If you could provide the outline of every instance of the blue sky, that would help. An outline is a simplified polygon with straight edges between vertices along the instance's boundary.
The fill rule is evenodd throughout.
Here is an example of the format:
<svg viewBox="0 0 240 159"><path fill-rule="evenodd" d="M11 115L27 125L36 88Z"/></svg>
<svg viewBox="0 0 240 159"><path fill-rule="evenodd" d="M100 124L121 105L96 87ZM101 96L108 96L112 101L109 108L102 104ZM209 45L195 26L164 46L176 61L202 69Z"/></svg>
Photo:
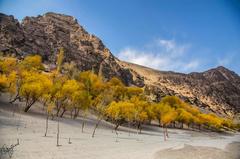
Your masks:
<svg viewBox="0 0 240 159"><path fill-rule="evenodd" d="M0 0L0 12L13 15L20 20L27 16L35 16L49 11L71 15L78 19L79 23L84 26L87 31L96 35L102 39L105 44L112 52L116 56L120 59L140 64L162 70L169 70L183 72L203 71L216 66L222 65L240 74L240 1L238 0L177 0L37 0Z"/></svg>

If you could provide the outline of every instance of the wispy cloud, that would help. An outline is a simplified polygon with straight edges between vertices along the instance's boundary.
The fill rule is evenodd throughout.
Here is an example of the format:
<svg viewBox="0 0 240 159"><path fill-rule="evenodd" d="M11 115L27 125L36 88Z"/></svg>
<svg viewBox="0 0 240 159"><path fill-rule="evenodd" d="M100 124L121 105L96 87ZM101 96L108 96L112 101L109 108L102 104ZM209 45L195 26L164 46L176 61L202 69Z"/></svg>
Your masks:
<svg viewBox="0 0 240 159"><path fill-rule="evenodd" d="M163 70L168 70L184 72L188 72L195 71L199 66L201 62L200 60L196 59L187 58L188 53L191 48L191 44L181 44L172 39L169 40L165 39L158 39L153 42L147 45L141 49L137 49L132 47L127 47L120 51L117 56L122 60L138 64L156 69Z"/></svg>

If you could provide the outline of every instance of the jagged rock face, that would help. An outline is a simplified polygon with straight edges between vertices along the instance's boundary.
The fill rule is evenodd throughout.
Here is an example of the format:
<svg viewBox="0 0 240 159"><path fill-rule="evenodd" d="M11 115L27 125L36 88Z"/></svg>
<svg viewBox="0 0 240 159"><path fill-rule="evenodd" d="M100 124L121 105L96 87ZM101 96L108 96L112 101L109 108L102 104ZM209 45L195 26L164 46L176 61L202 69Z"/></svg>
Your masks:
<svg viewBox="0 0 240 159"><path fill-rule="evenodd" d="M128 69L124 69L117 64L116 59L111 53L104 45L100 39L95 36L88 33L83 27L79 25L76 19L70 16L60 14L52 13L47 13L42 16L34 17L28 17L24 18L21 24L12 16L8 16L0 13L0 24L1 30L0 35L1 39L0 46L0 51L8 53L13 53L17 55L24 55L32 53L36 54L40 54L45 62L55 63L56 59L56 55L61 47L63 47L65 51L65 62L74 61L77 65L80 70L89 70L93 69L98 73L101 67L101 74L108 79L114 76L120 77L124 83L129 85L132 81L132 76Z"/></svg>
<svg viewBox="0 0 240 159"><path fill-rule="evenodd" d="M0 13L0 50L4 52L16 53L21 50L19 50L19 46L22 46L24 42L25 39L24 36L22 29L18 21L12 16L7 16L3 14Z"/></svg>
<svg viewBox="0 0 240 159"><path fill-rule="evenodd" d="M163 97L167 95L175 95L190 103L198 106L204 110L212 111L221 114L231 116L236 113L240 113L240 77L233 72L223 67L219 67L202 73L196 73L184 74L172 72L157 71L149 68L121 61L114 57L108 49L104 45L100 39L95 36L88 33L83 27L79 25L76 19L70 16L53 13L47 13L42 16L34 17L27 17L20 23L12 16L0 14L0 51L4 53L12 53L18 56L23 56L34 53L42 55L44 61L48 63L55 63L56 59L56 55L62 46L65 50L65 61L67 62L74 61L80 70L91 70L93 67L96 72L102 72L103 76L109 79L114 76L119 77L126 84L130 85L132 84L140 87L144 87L146 92L153 101L158 101Z"/></svg>

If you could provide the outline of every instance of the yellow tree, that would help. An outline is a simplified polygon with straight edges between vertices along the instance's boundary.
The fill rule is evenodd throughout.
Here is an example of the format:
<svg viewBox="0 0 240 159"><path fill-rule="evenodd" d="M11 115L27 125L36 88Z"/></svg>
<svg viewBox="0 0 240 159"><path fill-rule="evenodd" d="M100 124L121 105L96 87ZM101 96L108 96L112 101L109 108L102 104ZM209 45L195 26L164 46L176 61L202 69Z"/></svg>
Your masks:
<svg viewBox="0 0 240 159"><path fill-rule="evenodd" d="M202 121L204 125L205 124L209 129L210 127L218 130L219 129L222 127L223 119L222 119L218 117L214 114L210 113L212 114L200 114L199 117Z"/></svg>
<svg viewBox="0 0 240 159"><path fill-rule="evenodd" d="M91 71L84 71L86 72L81 72L77 78L76 79L82 83L84 84L84 88L87 93L88 93L87 96L91 98L91 108L93 109L97 116L97 121L94 128L92 135L93 138L95 134L95 132L97 128L104 116L104 113L103 113L106 106L107 100L110 95L110 94L107 93L107 89L104 87L106 86L102 80L103 79L99 76L98 76Z"/></svg>
<svg viewBox="0 0 240 159"><path fill-rule="evenodd" d="M127 87L126 94L126 95L128 98L129 99L130 99L135 96L139 97L143 96L143 89L138 87Z"/></svg>
<svg viewBox="0 0 240 159"><path fill-rule="evenodd" d="M137 112L135 108L135 105L133 103L126 101L122 101L124 102L119 102L119 103L121 106L121 111L123 118L127 121L129 130L129 136L130 134L130 123L134 121L135 117L135 116Z"/></svg>
<svg viewBox="0 0 240 159"><path fill-rule="evenodd" d="M178 115L176 111L168 105L163 105L162 109L161 118L161 123L163 127L163 129L165 128L165 131L164 129L163 131L164 135L164 139L166 142L166 137L169 137L167 129L167 126L171 123L175 121Z"/></svg>
<svg viewBox="0 0 240 159"><path fill-rule="evenodd" d="M121 116L121 109L120 104L114 101L110 103L105 112L106 114L112 121L116 126L115 126L114 130L117 131L118 127L121 125L124 120L123 116Z"/></svg>
<svg viewBox="0 0 240 159"><path fill-rule="evenodd" d="M0 92L5 92L8 87L8 80L5 74L0 74Z"/></svg>
<svg viewBox="0 0 240 159"><path fill-rule="evenodd" d="M17 88L17 84L16 86L17 82L17 72L16 71L12 71L8 76L7 78L8 80L9 85L8 86L8 90L7 90L10 94L12 96L16 94Z"/></svg>
<svg viewBox="0 0 240 159"><path fill-rule="evenodd" d="M64 102L67 98L65 97L64 96L62 92L62 88L64 84L68 79L66 76L58 75L53 78L53 85L51 89L51 99L49 99L55 103L56 113L55 115L58 117L61 109L61 107Z"/></svg>
<svg viewBox="0 0 240 159"><path fill-rule="evenodd" d="M153 107L154 119L156 119L158 121L159 125L160 128L161 126L161 119L162 113L163 105L159 103L153 103L152 106Z"/></svg>
<svg viewBox="0 0 240 159"><path fill-rule="evenodd" d="M35 72L40 73L43 68L41 56L37 55L28 55L30 56L26 56L23 60L19 62L14 58L8 61L11 61L6 63L11 63L7 66L9 66L8 71L11 71L12 75L10 77L9 75L9 80L13 82L11 84L10 91L11 95L16 94L15 98L11 101L9 102L11 103L15 102L18 99L20 99L20 89L22 86L25 74L27 74L27 72Z"/></svg>
<svg viewBox="0 0 240 159"><path fill-rule="evenodd" d="M155 119L156 119L155 116L155 112L153 111L155 111L154 107L154 103L152 103L148 102L148 105L145 111L146 111L148 119L147 119L149 124L151 124L151 121Z"/></svg>
<svg viewBox="0 0 240 159"><path fill-rule="evenodd" d="M193 122L194 118L193 120L193 115L184 109L182 108L178 108L177 110L178 114L177 121L181 122L182 124L181 128L183 128L183 123L187 124L189 129L189 124Z"/></svg>
<svg viewBox="0 0 240 159"><path fill-rule="evenodd" d="M25 57L24 60L22 60L19 64L19 69L26 70L42 70L44 68L42 64L42 60L41 56L37 55L29 55Z"/></svg>
<svg viewBox="0 0 240 159"><path fill-rule="evenodd" d="M167 127L170 123L175 121L177 117L177 112L173 109L169 107L170 108L165 108L166 110L167 111L163 113L161 118L161 122L163 126L163 130L165 127L165 131L163 131L164 133L164 139L166 142L166 137L170 137L168 135Z"/></svg>
<svg viewBox="0 0 240 159"><path fill-rule="evenodd" d="M16 70L17 63L17 59L12 57L0 57L0 73L8 75L9 74L13 71Z"/></svg>
<svg viewBox="0 0 240 159"><path fill-rule="evenodd" d="M233 120L229 118L225 118L224 120L223 118L222 125L224 127L228 127L226 128L234 129L234 125Z"/></svg>
<svg viewBox="0 0 240 159"><path fill-rule="evenodd" d="M91 101L91 96L89 96L88 92L83 89L80 89L72 93L71 97L72 99L74 113L73 118L76 119L78 115L80 110L84 110L84 111L88 109L90 107Z"/></svg>
<svg viewBox="0 0 240 159"><path fill-rule="evenodd" d="M130 122L133 122L135 118L136 112L135 105L129 101L122 101L118 102L112 101L108 107L107 107L106 111L106 115L111 118L114 123L115 123L116 127L115 126L115 131L117 131L118 126L120 126L125 120L128 123L129 131L130 134Z"/></svg>
<svg viewBox="0 0 240 159"><path fill-rule="evenodd" d="M92 105L94 110L96 110L98 118L98 120L94 128L94 130L92 136L93 138L96 130L96 129L106 113L105 113L109 106L111 102L116 101L123 101L126 97L127 93L127 89L121 81L117 78L113 77L112 79L105 84L101 85L101 83L100 82L96 82L100 84L96 85L99 86L94 88L102 88L100 89L102 93L98 94L93 100ZM123 121L121 120L112 120L116 123L116 127L115 130L117 129L121 122Z"/></svg>
<svg viewBox="0 0 240 159"><path fill-rule="evenodd" d="M200 112L197 116L193 116L193 122L197 125L198 125L199 132L201 130L201 126L204 122L200 116L201 114Z"/></svg>
<svg viewBox="0 0 240 159"><path fill-rule="evenodd" d="M162 98L161 102L162 104L166 104L170 106L171 107L176 108L174 109L181 107L183 103L178 97L174 96L166 96Z"/></svg>
<svg viewBox="0 0 240 159"><path fill-rule="evenodd" d="M71 109L71 106L73 101L73 97L72 95L76 92L78 92L81 86L80 85L76 80L67 80L63 85L60 92L59 92L61 97L65 100L62 101L62 105L60 106L60 110L62 107L62 112L60 116L61 117L63 117L64 113L69 109Z"/></svg>
<svg viewBox="0 0 240 159"><path fill-rule="evenodd" d="M164 137L164 139L165 141L167 136L168 137L167 127L170 123L175 121L177 117L177 113L174 108L171 107L168 102L159 102L161 103L154 104L154 109L155 117L158 121L159 122L159 126L162 125Z"/></svg>
<svg viewBox="0 0 240 159"><path fill-rule="evenodd" d="M126 88L122 82L122 81L117 78L113 77L108 83L107 81L107 85L110 90L111 88L111 90L113 94L113 100L119 102L117 101L122 101L126 99L127 95L127 93L128 89Z"/></svg>
<svg viewBox="0 0 240 159"><path fill-rule="evenodd" d="M146 101L141 99L137 96L135 96L130 99L130 100L134 105L136 112L135 111L135 116L136 126L139 131L140 134L142 129L142 124L151 117L148 117L148 113L150 113L148 108L150 104Z"/></svg>
<svg viewBox="0 0 240 159"><path fill-rule="evenodd" d="M93 99L97 97L103 90L104 88L104 84L101 78L101 77L98 76L90 71L84 71L86 72L81 72L77 78L77 80L84 84L85 89Z"/></svg>
<svg viewBox="0 0 240 159"><path fill-rule="evenodd" d="M20 96L24 98L26 102L25 108L24 111L27 112L35 102L39 100L45 92L46 93L52 86L52 82L48 75L43 74L34 72L32 71L26 71L23 76L22 83L22 84L19 91Z"/></svg>
<svg viewBox="0 0 240 159"><path fill-rule="evenodd" d="M74 119L77 118L79 111L82 110L83 112L83 118L84 118L82 122L82 132L84 131L85 119L87 115L87 112L90 107L91 101L91 97L87 91L81 89L75 92L73 92L72 96L73 108L75 111L74 115Z"/></svg>
<svg viewBox="0 0 240 159"><path fill-rule="evenodd" d="M63 67L62 70L63 68L63 72L67 74L69 78L74 79L78 77L76 76L78 76L80 71L79 70L77 67L76 63L72 61L71 62L67 63L69 62L64 63L62 67Z"/></svg>
<svg viewBox="0 0 240 159"><path fill-rule="evenodd" d="M9 92L12 96L12 94L15 94L16 90L16 71L15 71L17 66L17 62L16 58L10 57L0 57L0 89L1 93L3 91Z"/></svg>
<svg viewBox="0 0 240 159"><path fill-rule="evenodd" d="M208 123L210 126L218 130L222 127L223 119L212 113L208 114L208 121L209 119Z"/></svg>
<svg viewBox="0 0 240 159"><path fill-rule="evenodd" d="M109 104L113 101L113 97L114 93L110 87L104 85L103 87L104 87L103 91L93 100L92 101L92 107L95 112L96 116L97 114L97 119L98 119L93 131L92 137L94 137L95 133L96 130L101 121L105 116L106 109L108 108Z"/></svg>

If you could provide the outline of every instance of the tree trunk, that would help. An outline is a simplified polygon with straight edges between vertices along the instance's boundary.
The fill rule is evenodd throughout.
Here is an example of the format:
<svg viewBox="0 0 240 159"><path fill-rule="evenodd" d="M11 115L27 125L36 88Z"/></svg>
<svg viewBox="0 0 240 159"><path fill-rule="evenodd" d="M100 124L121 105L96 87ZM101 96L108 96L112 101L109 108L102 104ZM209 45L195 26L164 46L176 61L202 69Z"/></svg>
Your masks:
<svg viewBox="0 0 240 159"><path fill-rule="evenodd" d="M71 119L73 119L73 108L71 111Z"/></svg>
<svg viewBox="0 0 240 159"><path fill-rule="evenodd" d="M92 139L95 135L95 132L100 123L102 119L103 118L99 118L98 122L97 123L94 128L94 130L92 134Z"/></svg>
<svg viewBox="0 0 240 159"><path fill-rule="evenodd" d="M118 135L117 128L118 128L120 124L117 124L115 127L116 138L115 142L118 142Z"/></svg>
<svg viewBox="0 0 240 159"><path fill-rule="evenodd" d="M120 125L121 124L117 123L114 129L116 132L117 130Z"/></svg>
<svg viewBox="0 0 240 159"><path fill-rule="evenodd" d="M140 127L139 131L140 129L139 133L141 134L142 132L142 126L140 126Z"/></svg>
<svg viewBox="0 0 240 159"><path fill-rule="evenodd" d="M128 120L128 130L129 134L128 134L130 137L130 122Z"/></svg>
<svg viewBox="0 0 240 159"><path fill-rule="evenodd" d="M17 92L17 94L13 100L8 103L12 103L10 104L14 103L17 99L21 98L19 96L19 92Z"/></svg>
<svg viewBox="0 0 240 159"><path fill-rule="evenodd" d="M151 123L152 119L149 119L148 121L150 125Z"/></svg>
<svg viewBox="0 0 240 159"><path fill-rule="evenodd" d="M25 107L24 112L28 112L28 110L29 110L31 106L29 105Z"/></svg>
<svg viewBox="0 0 240 159"><path fill-rule="evenodd" d="M65 112L66 112L66 108L63 108L63 110L60 116L62 118Z"/></svg>
<svg viewBox="0 0 240 159"><path fill-rule="evenodd" d="M58 117L59 116L60 108L61 107L57 108L56 116Z"/></svg>
<svg viewBox="0 0 240 159"><path fill-rule="evenodd" d="M54 120L54 115L55 114L51 113L51 120Z"/></svg>
<svg viewBox="0 0 240 159"><path fill-rule="evenodd" d="M47 113L46 124L45 136L44 134L45 138L47 136L48 126L49 113Z"/></svg>
<svg viewBox="0 0 240 159"><path fill-rule="evenodd" d="M59 116L57 116L57 123L58 121L57 126L57 146L61 146L59 144L59 128L60 130L59 125Z"/></svg>
<svg viewBox="0 0 240 159"><path fill-rule="evenodd" d="M139 133L139 127L137 123L136 124L136 130L137 136Z"/></svg>
<svg viewBox="0 0 240 159"><path fill-rule="evenodd" d="M84 121L83 119L82 126L82 134L84 131L85 122L86 116L86 112L83 117Z"/></svg>
<svg viewBox="0 0 240 159"><path fill-rule="evenodd" d="M138 130L139 130L139 134L141 134L142 127L141 126L141 122L139 122L137 126Z"/></svg>
<svg viewBox="0 0 240 159"><path fill-rule="evenodd" d="M34 100L30 103L29 104L27 100L26 105L26 106L24 110L24 112L28 112L31 107L36 101L37 100Z"/></svg>
<svg viewBox="0 0 240 159"><path fill-rule="evenodd" d="M75 109L74 119L76 119L78 116L80 109Z"/></svg>
<svg viewBox="0 0 240 159"><path fill-rule="evenodd" d="M166 137L169 138L167 127L168 126L165 127L166 133Z"/></svg>
<svg viewBox="0 0 240 159"><path fill-rule="evenodd" d="M166 141L166 134L164 129L164 125L163 124L162 129L164 137L164 141Z"/></svg>
<svg viewBox="0 0 240 159"><path fill-rule="evenodd" d="M82 123L82 134L84 132L84 128L85 122L84 120Z"/></svg>

